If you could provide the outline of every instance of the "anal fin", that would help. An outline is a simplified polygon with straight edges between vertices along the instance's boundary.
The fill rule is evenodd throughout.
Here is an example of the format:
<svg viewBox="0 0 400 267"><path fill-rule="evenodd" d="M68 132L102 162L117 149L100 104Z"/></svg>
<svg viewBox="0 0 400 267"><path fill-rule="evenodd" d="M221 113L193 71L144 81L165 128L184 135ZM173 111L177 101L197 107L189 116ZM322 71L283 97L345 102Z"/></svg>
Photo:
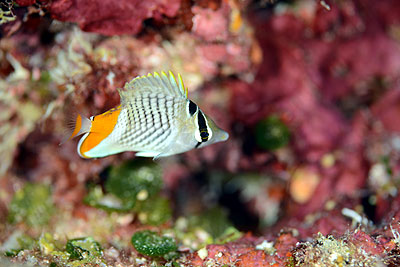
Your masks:
<svg viewBox="0 0 400 267"><path fill-rule="evenodd" d="M151 151L139 151L138 153L137 151L135 155L138 157L155 157L160 154L159 152Z"/></svg>

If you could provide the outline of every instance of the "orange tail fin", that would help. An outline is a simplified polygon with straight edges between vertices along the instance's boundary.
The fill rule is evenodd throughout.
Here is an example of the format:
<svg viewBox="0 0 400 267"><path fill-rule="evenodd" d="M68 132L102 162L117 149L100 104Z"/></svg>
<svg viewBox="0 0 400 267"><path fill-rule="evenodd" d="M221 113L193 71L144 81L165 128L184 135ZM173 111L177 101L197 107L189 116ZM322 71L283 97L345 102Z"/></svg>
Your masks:
<svg viewBox="0 0 400 267"><path fill-rule="evenodd" d="M77 114L75 119L71 120L73 121L68 122L66 134L60 144L60 145L63 144L73 138L88 132L90 132L92 121L81 114Z"/></svg>

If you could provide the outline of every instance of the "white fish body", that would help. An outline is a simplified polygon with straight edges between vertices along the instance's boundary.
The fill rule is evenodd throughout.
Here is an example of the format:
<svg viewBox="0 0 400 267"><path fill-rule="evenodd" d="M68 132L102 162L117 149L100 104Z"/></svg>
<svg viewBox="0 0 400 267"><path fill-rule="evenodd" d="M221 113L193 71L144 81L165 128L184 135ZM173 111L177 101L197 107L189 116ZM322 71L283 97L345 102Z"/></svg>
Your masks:
<svg viewBox="0 0 400 267"><path fill-rule="evenodd" d="M126 151L137 151L136 156L149 157L163 157L185 152L195 148L203 147L213 143L228 140L229 134L217 127L214 122L199 109L197 105L187 98L187 93L180 74L177 81L172 73L166 74L162 71L161 75L156 73L138 77L127 83L119 92L121 100L121 105L102 114L93 116L90 120L79 115L73 132L70 138L84 134L80 140L77 149L80 156L84 158L98 158Z"/></svg>

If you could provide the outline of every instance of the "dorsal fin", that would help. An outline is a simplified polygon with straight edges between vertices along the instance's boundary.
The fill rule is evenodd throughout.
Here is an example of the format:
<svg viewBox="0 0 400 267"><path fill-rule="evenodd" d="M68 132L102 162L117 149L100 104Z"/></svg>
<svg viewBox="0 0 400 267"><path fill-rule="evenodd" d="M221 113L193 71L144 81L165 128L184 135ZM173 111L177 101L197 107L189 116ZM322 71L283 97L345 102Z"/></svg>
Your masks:
<svg viewBox="0 0 400 267"><path fill-rule="evenodd" d="M169 70L168 76L165 72L161 72L161 75L156 72L153 74L149 73L148 75L139 76L135 78L130 82L125 84L124 88L119 91L120 96L122 105L127 102L136 95L144 92L161 93L159 94L169 95L186 99L188 95L188 91L185 87L182 78L180 74L178 74L178 79L176 79L173 73Z"/></svg>

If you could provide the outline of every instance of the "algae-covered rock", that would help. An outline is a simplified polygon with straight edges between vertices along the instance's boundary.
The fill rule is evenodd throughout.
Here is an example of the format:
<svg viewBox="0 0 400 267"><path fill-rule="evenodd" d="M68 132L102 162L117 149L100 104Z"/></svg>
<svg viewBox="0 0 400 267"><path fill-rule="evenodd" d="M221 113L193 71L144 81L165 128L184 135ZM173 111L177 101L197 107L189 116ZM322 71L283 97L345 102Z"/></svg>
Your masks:
<svg viewBox="0 0 400 267"><path fill-rule="evenodd" d="M85 238L81 238L69 240L66 245L66 250L70 255L69 259L74 260L78 260L89 259L89 258L102 256L102 249L99 243L92 238L91 237L87 237Z"/></svg>
<svg viewBox="0 0 400 267"><path fill-rule="evenodd" d="M159 192L162 186L162 175L161 168L153 162L141 159L128 162L116 167L112 167L109 174L109 178L106 182L105 186L107 191L112 194L123 200L136 199L139 192L146 195L146 197L150 197Z"/></svg>
<svg viewBox="0 0 400 267"><path fill-rule="evenodd" d="M165 222L170 218L172 213L169 204L168 200L158 195L163 184L161 174L161 168L154 163L146 160L137 160L128 162L116 167L112 167L109 173L109 177L105 184L106 192L105 194L100 186L94 186L90 188L88 193L84 200L86 204L98 208L108 211L112 211L125 212L134 211L138 213L139 220L144 224L159 225Z"/></svg>
<svg viewBox="0 0 400 267"><path fill-rule="evenodd" d="M271 116L259 122L256 126L255 132L256 136L256 142L259 147L269 150L275 150L284 146L287 145L290 139L290 132L287 126L276 116Z"/></svg>
<svg viewBox="0 0 400 267"><path fill-rule="evenodd" d="M216 206L199 214L188 217L181 217L176 220L174 233L178 240L182 242L183 246L189 247L193 250L197 250L210 244L223 244L234 241L242 237L242 233L235 228L229 220L226 211L220 207Z"/></svg>
<svg viewBox="0 0 400 267"><path fill-rule="evenodd" d="M314 241L312 242L306 242L297 244L295 249L292 250L291 254L293 257L292 261L295 266L301 266L306 264L309 266L355 266L361 263L365 266L386 266L381 256L384 250L382 246L362 231L357 230L353 233L337 238L336 238L331 235L325 236L319 232Z"/></svg>
<svg viewBox="0 0 400 267"><path fill-rule="evenodd" d="M27 224L31 226L36 226L45 225L49 220L54 210L53 201L52 202L50 187L42 184L37 184L27 183L24 187L15 192L14 196L10 205L9 214L9 220L13 223L25 222Z"/></svg>
<svg viewBox="0 0 400 267"><path fill-rule="evenodd" d="M89 205L93 207L105 210L110 212L114 211L121 212L126 212L132 210L135 205L136 200L135 198L121 199L113 195L109 194L104 194L100 186L94 186L90 188L88 193L84 199L85 204Z"/></svg>
<svg viewBox="0 0 400 267"><path fill-rule="evenodd" d="M232 226L227 228L226 228L223 233L218 236L215 240L215 243L220 244L224 244L230 242L232 242L242 237L243 235L243 233L239 231L239 230Z"/></svg>
<svg viewBox="0 0 400 267"><path fill-rule="evenodd" d="M189 224L193 227L199 227L203 229L211 235L215 239L221 238L225 234L228 229L232 227L232 223L229 221L227 213L225 210L219 207L214 207L210 209L197 216L194 216L189 219Z"/></svg>
<svg viewBox="0 0 400 267"><path fill-rule="evenodd" d="M169 200L161 196L157 196L150 199L144 201L138 202L137 207L138 213L138 217L142 224L147 224L156 226L166 222L171 218L172 214L172 209L171 211Z"/></svg>
<svg viewBox="0 0 400 267"><path fill-rule="evenodd" d="M103 252L102 248L98 242L91 237L86 237L67 240L65 247L63 241L57 239L56 237L49 233L43 233L40 238L38 242L41 254L49 261L53 264L52 266L68 266L72 267L85 266L99 266L99 264L104 264Z"/></svg>
<svg viewBox="0 0 400 267"><path fill-rule="evenodd" d="M50 233L42 233L41 237L40 237L38 242L40 250L44 255L49 255L53 252L57 250L57 249L54 238L53 237Z"/></svg>
<svg viewBox="0 0 400 267"><path fill-rule="evenodd" d="M18 230L15 230L8 238L0 247L0 251L4 251L4 255L8 257L12 257L17 255L20 251L27 249L33 249L36 245L36 243L34 239L22 232Z"/></svg>
<svg viewBox="0 0 400 267"><path fill-rule="evenodd" d="M156 233L148 230L143 230L145 231L140 231L135 233L132 237L131 241L136 250L140 253L144 255L155 257L159 257L167 254L176 250L177 249L177 245L173 238L164 236L160 236Z"/></svg>

